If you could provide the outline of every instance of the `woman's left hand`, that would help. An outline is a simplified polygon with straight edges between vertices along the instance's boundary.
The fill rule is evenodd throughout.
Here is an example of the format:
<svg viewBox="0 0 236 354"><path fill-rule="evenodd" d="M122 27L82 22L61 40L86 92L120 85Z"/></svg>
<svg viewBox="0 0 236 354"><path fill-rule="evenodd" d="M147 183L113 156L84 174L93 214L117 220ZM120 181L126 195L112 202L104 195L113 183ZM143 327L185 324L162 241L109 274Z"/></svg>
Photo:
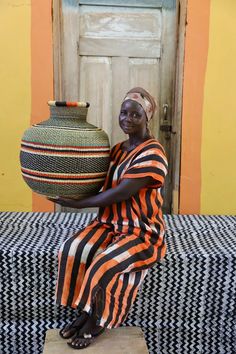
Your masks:
<svg viewBox="0 0 236 354"><path fill-rule="evenodd" d="M78 207L77 202L76 200L68 198L63 197L59 197L53 198L47 197L47 199L57 204L59 204L64 207L69 207L74 208Z"/></svg>

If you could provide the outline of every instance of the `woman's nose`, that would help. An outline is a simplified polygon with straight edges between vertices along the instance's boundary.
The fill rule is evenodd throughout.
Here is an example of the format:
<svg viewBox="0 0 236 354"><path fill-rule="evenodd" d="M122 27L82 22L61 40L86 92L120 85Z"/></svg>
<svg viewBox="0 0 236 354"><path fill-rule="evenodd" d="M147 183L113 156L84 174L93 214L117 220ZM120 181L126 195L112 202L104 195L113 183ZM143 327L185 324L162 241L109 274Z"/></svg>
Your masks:
<svg viewBox="0 0 236 354"><path fill-rule="evenodd" d="M126 120L131 121L132 119L132 115L128 113L127 112L126 119Z"/></svg>

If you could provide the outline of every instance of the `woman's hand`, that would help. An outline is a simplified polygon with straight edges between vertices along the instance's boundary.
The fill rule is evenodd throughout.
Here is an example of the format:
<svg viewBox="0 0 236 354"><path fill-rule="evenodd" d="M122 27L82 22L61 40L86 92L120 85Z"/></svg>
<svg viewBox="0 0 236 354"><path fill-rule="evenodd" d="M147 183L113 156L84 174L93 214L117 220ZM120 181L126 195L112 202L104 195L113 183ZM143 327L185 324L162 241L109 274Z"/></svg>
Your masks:
<svg viewBox="0 0 236 354"><path fill-rule="evenodd" d="M57 197L53 198L47 197L48 200L55 203L60 205L64 207L77 208L78 208L78 201L74 199L62 197Z"/></svg>

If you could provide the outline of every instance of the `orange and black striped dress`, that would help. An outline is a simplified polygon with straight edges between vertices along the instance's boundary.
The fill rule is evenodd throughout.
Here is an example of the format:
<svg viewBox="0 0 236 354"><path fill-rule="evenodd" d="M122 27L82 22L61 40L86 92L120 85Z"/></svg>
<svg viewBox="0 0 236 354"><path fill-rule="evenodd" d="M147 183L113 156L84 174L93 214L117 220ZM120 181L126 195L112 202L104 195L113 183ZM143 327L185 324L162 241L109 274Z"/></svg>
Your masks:
<svg viewBox="0 0 236 354"><path fill-rule="evenodd" d="M127 178L132 179L149 176L153 178L153 184L141 189L137 194L122 202L113 204L109 206L100 208L98 215L88 226L64 242L59 252L59 267L56 298L57 303L62 305L80 309L90 313L98 290L102 290L103 300L99 310L98 319L98 325L110 328L118 327L124 321L135 298L139 287L143 280L149 268L162 259L166 253L165 230L161 208L163 201L160 191L167 173L167 161L163 148L157 140L149 139L130 152L122 151L122 143L115 145L111 151L111 162L103 190L116 187L122 180Z"/></svg>

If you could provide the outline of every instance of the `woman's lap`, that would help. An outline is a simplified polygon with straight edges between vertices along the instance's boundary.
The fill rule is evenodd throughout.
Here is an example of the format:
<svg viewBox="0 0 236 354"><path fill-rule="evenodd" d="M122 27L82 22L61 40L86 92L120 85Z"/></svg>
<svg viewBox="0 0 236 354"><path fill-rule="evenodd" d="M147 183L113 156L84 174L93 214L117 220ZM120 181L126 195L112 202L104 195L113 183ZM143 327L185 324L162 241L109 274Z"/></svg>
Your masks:
<svg viewBox="0 0 236 354"><path fill-rule="evenodd" d="M121 274L132 273L134 266L136 273L140 272L141 276L149 266L148 259L152 257L153 249L152 245L148 242L140 238L136 235L115 234L111 225L101 224L96 221L94 221L84 229L78 232L64 243L59 256L60 265L59 270L57 298L57 303L67 306L77 307L79 305L85 306L87 309L91 307L91 303L94 291L98 286L104 291L107 297L113 296L113 300L116 305L122 303L122 292L116 290L112 296L111 293L112 283L114 291L114 284ZM124 300L127 301L127 294L131 291L133 294L130 301L130 305L132 303L140 283L136 274L135 276L124 276L128 279L126 288L124 288ZM122 310L120 313L127 313ZM135 280L135 284L131 283ZM114 323L114 316L112 320Z"/></svg>

